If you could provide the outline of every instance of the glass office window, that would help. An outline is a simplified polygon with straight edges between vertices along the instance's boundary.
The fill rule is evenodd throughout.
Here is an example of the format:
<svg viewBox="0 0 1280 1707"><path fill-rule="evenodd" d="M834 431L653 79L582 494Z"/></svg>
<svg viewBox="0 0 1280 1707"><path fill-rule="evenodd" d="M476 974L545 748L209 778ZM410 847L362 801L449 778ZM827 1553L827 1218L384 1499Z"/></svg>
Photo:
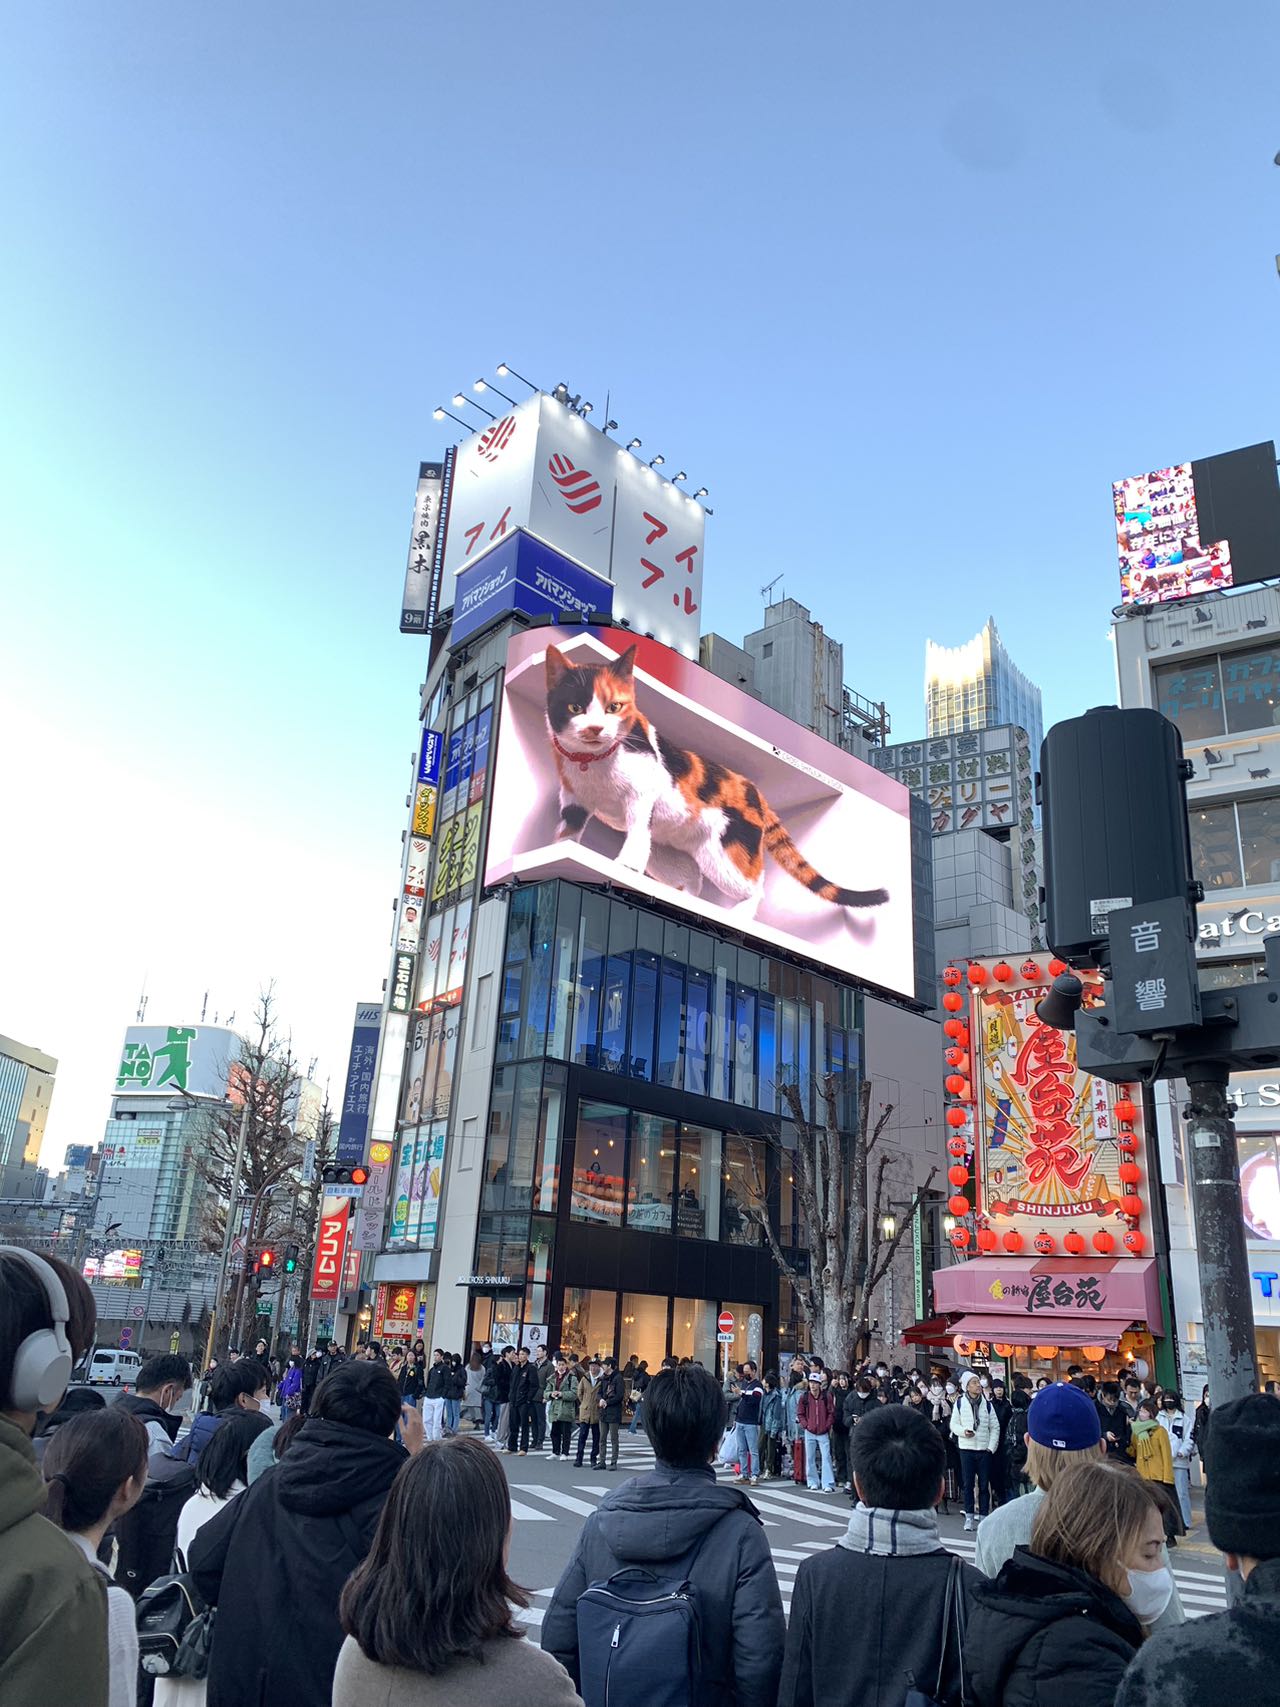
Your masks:
<svg viewBox="0 0 1280 1707"><path fill-rule="evenodd" d="M777 1078L778 1074L775 999L772 995L761 992L757 1000L758 1018L757 1038L758 1068L757 1107L766 1112L777 1111Z"/></svg>
<svg viewBox="0 0 1280 1707"><path fill-rule="evenodd" d="M678 1128L676 1122L649 1113L632 1112L627 1219L628 1226L639 1230L671 1233Z"/></svg>
<svg viewBox="0 0 1280 1707"><path fill-rule="evenodd" d="M1239 844L1234 806L1193 807L1189 814L1193 873L1203 884L1207 895L1218 889L1241 887L1243 883Z"/></svg>
<svg viewBox="0 0 1280 1707"><path fill-rule="evenodd" d="M658 996L659 963L657 954L638 948L633 958L632 989L629 1040L629 1068L632 1076L648 1080L653 1078L655 1038Z"/></svg>
<svg viewBox="0 0 1280 1707"><path fill-rule="evenodd" d="M509 1067L496 1069L490 1101L489 1122L484 1168L485 1172L481 1208L487 1210L499 1210L505 1206L507 1184L510 1173L510 1152L511 1126L515 1086L515 1070Z"/></svg>
<svg viewBox="0 0 1280 1707"><path fill-rule="evenodd" d="M1156 709L1177 725L1185 741L1206 740L1223 734L1225 729L1219 659L1215 656L1184 664L1180 662L1155 666L1152 671L1153 696Z"/></svg>
<svg viewBox="0 0 1280 1707"><path fill-rule="evenodd" d="M631 959L635 945L635 911L629 908L614 905L611 910L609 929L609 952L605 967L602 1006L600 1065L607 1070L625 1072L628 1067L628 1031L631 977Z"/></svg>
<svg viewBox="0 0 1280 1707"><path fill-rule="evenodd" d="M602 994L607 946L608 898L597 894L583 894L579 938L578 966L573 1035L573 1060L591 1067L599 1066L599 1037Z"/></svg>
<svg viewBox="0 0 1280 1707"><path fill-rule="evenodd" d="M1234 654L1223 654L1220 661L1223 683L1227 730L1231 733L1272 727L1280 721L1280 651L1269 647L1261 650Z"/></svg>
<svg viewBox="0 0 1280 1707"><path fill-rule="evenodd" d="M735 1023L734 987L723 966L717 966L712 973L710 992L710 1020L708 1050L708 1095L725 1102L731 1099L733 1043Z"/></svg>
<svg viewBox="0 0 1280 1707"><path fill-rule="evenodd" d="M521 1058L534 1060L546 1053L550 996L553 977L552 944L555 928L556 884L544 884L537 888L537 906L529 925L529 968L526 977L525 1011L521 1045Z"/></svg>
<svg viewBox="0 0 1280 1707"><path fill-rule="evenodd" d="M620 1363L633 1356L648 1362L650 1374L656 1374L666 1353L669 1299L664 1295L624 1293L622 1297L621 1325L618 1352Z"/></svg>
<svg viewBox="0 0 1280 1707"><path fill-rule="evenodd" d="M688 973L685 1006L685 1047L684 1088L694 1094L707 1095L707 1067L709 1024L709 980L706 972L692 969Z"/></svg>
<svg viewBox="0 0 1280 1707"><path fill-rule="evenodd" d="M557 1208L560 1165L560 1143L563 1108L563 1091L558 1085L549 1083L543 1086L541 1098L538 1149L535 1166L533 1206L535 1210L551 1213Z"/></svg>
<svg viewBox="0 0 1280 1707"><path fill-rule="evenodd" d="M677 1216L677 1232L685 1236L718 1240L720 1233L720 1175L722 1134L716 1129L682 1122L680 1132Z"/></svg>
<svg viewBox="0 0 1280 1707"><path fill-rule="evenodd" d="M733 1100L738 1104L749 1107L754 1105L756 1094L755 1049L756 996L753 990L739 983L734 993L733 1060Z"/></svg>
<svg viewBox="0 0 1280 1707"><path fill-rule="evenodd" d="M541 1107L541 1065L534 1063L519 1067L512 1117L511 1140L509 1146L509 1174L506 1191L506 1208L528 1210L531 1206L535 1159L538 1150Z"/></svg>
<svg viewBox="0 0 1280 1707"><path fill-rule="evenodd" d="M759 1226L744 1213L744 1206L767 1199L766 1154L765 1145L727 1134L723 1146L723 1181L720 1236L723 1244L758 1245L761 1236Z"/></svg>
<svg viewBox="0 0 1280 1707"><path fill-rule="evenodd" d="M657 1083L677 1089L683 1088L684 998L682 966L663 959L659 987L659 1010L657 1044Z"/></svg>
<svg viewBox="0 0 1280 1707"><path fill-rule="evenodd" d="M526 1275L526 1292L524 1318L525 1322L546 1324L548 1320L550 1281L553 1262L555 1223L552 1217L533 1217L529 1233Z"/></svg>
<svg viewBox="0 0 1280 1707"><path fill-rule="evenodd" d="M558 1060L569 1057L573 1015L576 1004L575 974L576 952L581 910L581 892L566 885L548 884L548 891L559 893L558 912L552 949L551 991L548 1021L547 1054Z"/></svg>
<svg viewBox="0 0 1280 1707"><path fill-rule="evenodd" d="M1239 801L1237 808L1245 885L1273 887L1280 881L1280 797Z"/></svg>
<svg viewBox="0 0 1280 1707"><path fill-rule="evenodd" d="M716 1301L676 1298L673 1302L672 1331L671 1335L672 1355L677 1358L688 1357L712 1372L717 1372L717 1326L718 1306Z"/></svg>
<svg viewBox="0 0 1280 1707"><path fill-rule="evenodd" d="M571 1215L574 1219L621 1226L625 1187L627 1114L625 1109L605 1103L583 1102L579 1107L574 1164Z"/></svg>

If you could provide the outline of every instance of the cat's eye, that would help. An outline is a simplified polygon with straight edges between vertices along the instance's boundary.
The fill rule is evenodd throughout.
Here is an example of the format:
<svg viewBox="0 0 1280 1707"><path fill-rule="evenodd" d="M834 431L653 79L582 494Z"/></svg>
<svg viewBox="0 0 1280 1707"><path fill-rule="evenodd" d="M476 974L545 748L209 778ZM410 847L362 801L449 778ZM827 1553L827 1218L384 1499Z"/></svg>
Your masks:
<svg viewBox="0 0 1280 1707"><path fill-rule="evenodd" d="M609 704L608 709L609 714L617 714L622 712L625 708L625 702L619 700L615 700Z"/></svg>
<svg viewBox="0 0 1280 1707"><path fill-rule="evenodd" d="M582 704L576 703L568 703L567 710L570 715L580 715L584 712L585 708Z"/></svg>

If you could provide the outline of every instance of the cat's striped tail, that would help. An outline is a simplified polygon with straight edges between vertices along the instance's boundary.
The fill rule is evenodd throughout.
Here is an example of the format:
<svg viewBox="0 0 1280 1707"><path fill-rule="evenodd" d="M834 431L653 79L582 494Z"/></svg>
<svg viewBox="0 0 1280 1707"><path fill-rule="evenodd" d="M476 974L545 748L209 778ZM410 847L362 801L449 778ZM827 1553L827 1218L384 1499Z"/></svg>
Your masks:
<svg viewBox="0 0 1280 1707"><path fill-rule="evenodd" d="M865 908L883 905L889 901L889 892L883 888L861 890L845 888L824 877L802 854L785 827L771 808L767 808L764 829L764 844L779 866L815 895L837 906Z"/></svg>

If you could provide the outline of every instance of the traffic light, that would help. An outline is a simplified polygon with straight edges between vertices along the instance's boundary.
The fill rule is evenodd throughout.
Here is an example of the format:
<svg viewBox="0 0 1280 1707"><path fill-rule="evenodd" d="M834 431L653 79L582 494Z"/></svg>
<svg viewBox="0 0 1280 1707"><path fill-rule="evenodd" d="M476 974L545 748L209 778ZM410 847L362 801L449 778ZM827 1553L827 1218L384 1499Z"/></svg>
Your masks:
<svg viewBox="0 0 1280 1707"><path fill-rule="evenodd" d="M364 1186L369 1178L368 1169L362 1166L348 1167L329 1165L323 1168L321 1176L323 1184L335 1186Z"/></svg>
<svg viewBox="0 0 1280 1707"><path fill-rule="evenodd" d="M269 1270L274 1266L276 1258L274 1250L270 1248L266 1248L261 1252L259 1260L261 1268L265 1270Z"/></svg>
<svg viewBox="0 0 1280 1707"><path fill-rule="evenodd" d="M297 1269L299 1257L299 1244L291 1243L286 1248L283 1267L286 1274L293 1274Z"/></svg>
<svg viewBox="0 0 1280 1707"><path fill-rule="evenodd" d="M368 1170L362 1166L358 1166L351 1169L349 1177L352 1184L362 1186L367 1183L368 1177Z"/></svg>

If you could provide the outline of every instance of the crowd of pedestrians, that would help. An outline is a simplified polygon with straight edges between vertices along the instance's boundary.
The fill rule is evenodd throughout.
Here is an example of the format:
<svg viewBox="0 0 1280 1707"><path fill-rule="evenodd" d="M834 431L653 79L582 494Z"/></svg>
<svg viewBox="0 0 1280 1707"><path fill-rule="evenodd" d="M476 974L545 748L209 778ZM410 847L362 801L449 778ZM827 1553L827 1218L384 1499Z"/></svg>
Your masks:
<svg viewBox="0 0 1280 1707"><path fill-rule="evenodd" d="M78 1273L59 1261L0 1247L0 1699L6 1707L307 1707L520 1702L521 1706L903 1707L907 1700L989 1707L1202 1707L1276 1699L1280 1654L1280 1403L1265 1393L1188 1415L1176 1395L1063 1381L1008 1393L973 1370L919 1377L881 1367L829 1374L818 1359L794 1360L785 1377L744 1363L727 1385L690 1360L647 1367L479 1347L465 1360L419 1346L385 1357L377 1347L349 1357L328 1346L277 1366L246 1356L205 1373L202 1410L182 1429L191 1376L181 1357L148 1359L136 1390L109 1408L66 1392L73 1367L94 1342L94 1299ZM498 1452L584 1452L611 1468L627 1411L653 1447L655 1467L612 1488L583 1525L534 1645L517 1615L529 1597L507 1574L512 1506ZM786 1622L772 1554L749 1488L766 1476L791 1474L819 1489L850 1485L852 1510L839 1544L803 1560ZM1187 1623L1168 1561L1170 1509L1180 1517L1186 1447L1205 1460L1207 1533L1242 1589L1227 1611ZM952 1556L939 1537L938 1508L958 1492L979 1519L974 1567Z"/></svg>

